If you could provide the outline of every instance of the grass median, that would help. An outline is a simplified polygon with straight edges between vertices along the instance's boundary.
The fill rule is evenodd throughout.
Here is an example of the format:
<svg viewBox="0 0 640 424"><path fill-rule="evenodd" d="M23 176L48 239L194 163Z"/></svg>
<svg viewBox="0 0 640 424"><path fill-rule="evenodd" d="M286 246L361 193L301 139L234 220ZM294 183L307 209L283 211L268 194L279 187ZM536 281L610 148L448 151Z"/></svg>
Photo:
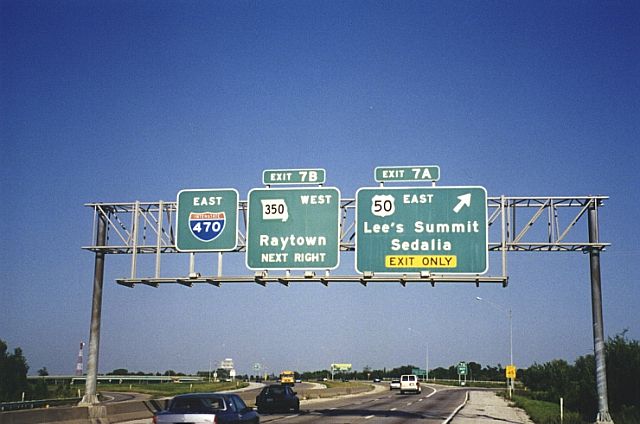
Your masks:
<svg viewBox="0 0 640 424"><path fill-rule="evenodd" d="M198 382L192 383L164 383L142 384L99 384L98 389L99 392L133 392L137 393L148 394L154 397L165 397L194 392L215 392L232 390L247 387L249 383L243 382L220 382L214 383Z"/></svg>
<svg viewBox="0 0 640 424"><path fill-rule="evenodd" d="M329 380L327 381L319 382L319 384L324 384L328 388L356 388L367 387L371 385L365 382L353 381L346 382L338 381L333 381Z"/></svg>

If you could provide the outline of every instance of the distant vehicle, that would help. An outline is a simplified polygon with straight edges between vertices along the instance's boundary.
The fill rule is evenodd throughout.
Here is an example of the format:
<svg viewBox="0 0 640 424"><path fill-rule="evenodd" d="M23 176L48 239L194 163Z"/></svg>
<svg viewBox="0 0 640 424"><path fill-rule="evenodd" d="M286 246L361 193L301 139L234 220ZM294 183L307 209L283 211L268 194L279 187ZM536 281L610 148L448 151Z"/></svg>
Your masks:
<svg viewBox="0 0 640 424"><path fill-rule="evenodd" d="M289 384L290 385L294 385L295 381L295 375L293 371L286 370L281 372L280 376L280 380L281 384L285 385Z"/></svg>
<svg viewBox="0 0 640 424"><path fill-rule="evenodd" d="M398 379L392 379L389 385L390 390L399 389L400 389L400 380Z"/></svg>
<svg viewBox="0 0 640 424"><path fill-rule="evenodd" d="M381 379L379 378L374 378L373 381L375 383L380 383L381 381Z"/></svg>
<svg viewBox="0 0 640 424"><path fill-rule="evenodd" d="M295 383L298 384L298 383L302 383L302 380L300 379L295 379Z"/></svg>
<svg viewBox="0 0 640 424"><path fill-rule="evenodd" d="M421 393L421 388L420 383L417 376L412 374L413 375L402 375L400 381L400 393L403 394L407 392L413 392L418 394Z"/></svg>
<svg viewBox="0 0 640 424"><path fill-rule="evenodd" d="M300 401L296 393L289 385L279 384L275 384L264 387L260 393L256 398L256 405L258 412L287 411L299 412L300 406Z"/></svg>
<svg viewBox="0 0 640 424"><path fill-rule="evenodd" d="M156 413L153 418L153 424L182 423L205 424L218 423L222 424L239 423L256 424L260 423L259 416L252 408L247 406L243 400L236 394L206 393L191 393L176 396L171 400L167 409Z"/></svg>

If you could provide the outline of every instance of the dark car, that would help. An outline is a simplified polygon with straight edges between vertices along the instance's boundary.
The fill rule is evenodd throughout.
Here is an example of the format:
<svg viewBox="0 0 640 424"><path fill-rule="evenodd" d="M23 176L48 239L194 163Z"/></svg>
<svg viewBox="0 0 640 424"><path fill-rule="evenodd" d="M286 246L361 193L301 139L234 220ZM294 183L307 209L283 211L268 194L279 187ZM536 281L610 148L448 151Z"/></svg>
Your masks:
<svg viewBox="0 0 640 424"><path fill-rule="evenodd" d="M171 400L167 409L156 413L153 418L153 424L178 423L190 423L195 424L214 423L212 422L223 424L238 423L259 424L259 416L252 408L248 407L242 399L236 394L206 393L189 393L191 394L179 395Z"/></svg>
<svg viewBox="0 0 640 424"><path fill-rule="evenodd" d="M290 411L299 412L300 406L300 401L296 394L289 385L275 384L264 387L260 393L256 398L256 405L258 412L277 411Z"/></svg>

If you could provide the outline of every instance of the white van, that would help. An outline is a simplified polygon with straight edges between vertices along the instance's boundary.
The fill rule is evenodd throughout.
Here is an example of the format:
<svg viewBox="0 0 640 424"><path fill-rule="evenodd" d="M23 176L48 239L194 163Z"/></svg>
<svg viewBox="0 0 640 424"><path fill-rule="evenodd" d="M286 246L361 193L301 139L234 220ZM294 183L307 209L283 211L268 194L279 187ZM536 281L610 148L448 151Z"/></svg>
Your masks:
<svg viewBox="0 0 640 424"><path fill-rule="evenodd" d="M421 393L421 388L420 383L416 375L402 375L400 381L400 393L403 394L407 392L413 392L419 394Z"/></svg>

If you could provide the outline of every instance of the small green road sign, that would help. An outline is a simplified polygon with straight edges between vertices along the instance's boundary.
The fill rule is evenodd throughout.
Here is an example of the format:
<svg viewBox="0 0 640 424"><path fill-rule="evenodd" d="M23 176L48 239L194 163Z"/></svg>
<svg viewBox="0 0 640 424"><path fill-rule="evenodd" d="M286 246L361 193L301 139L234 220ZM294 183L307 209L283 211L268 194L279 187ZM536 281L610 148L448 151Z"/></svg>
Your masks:
<svg viewBox="0 0 640 424"><path fill-rule="evenodd" d="M356 270L360 272L403 273L428 271L443 274L451 273L484 274L488 268L487 194L484 187L470 186L470 187L360 188L356 194Z"/></svg>
<svg viewBox="0 0 640 424"><path fill-rule="evenodd" d="M468 370L466 362L459 362L457 366L457 371L460 376L466 376L468 372Z"/></svg>
<svg viewBox="0 0 640 424"><path fill-rule="evenodd" d="M246 265L250 270L294 270L335 269L339 263L339 225L340 193L337 188L325 187L315 188L257 189L250 190L248 198L248 212Z"/></svg>
<svg viewBox="0 0 640 424"><path fill-rule="evenodd" d="M183 252L226 251L235 250L237 243L238 209L238 192L234 189L188 189L179 191L177 198L176 229L176 250Z"/></svg>
<svg viewBox="0 0 640 424"><path fill-rule="evenodd" d="M263 184L267 185L286 184L325 184L326 172L324 169L275 169L271 170L263 170Z"/></svg>
<svg viewBox="0 0 640 424"><path fill-rule="evenodd" d="M426 375L426 371L425 369L413 368L411 373L419 376L424 376Z"/></svg>
<svg viewBox="0 0 640 424"><path fill-rule="evenodd" d="M384 167L375 167L375 181L380 182L405 181L438 181L440 178L440 167L436 165L429 166L404 166L400 167L396 166Z"/></svg>

